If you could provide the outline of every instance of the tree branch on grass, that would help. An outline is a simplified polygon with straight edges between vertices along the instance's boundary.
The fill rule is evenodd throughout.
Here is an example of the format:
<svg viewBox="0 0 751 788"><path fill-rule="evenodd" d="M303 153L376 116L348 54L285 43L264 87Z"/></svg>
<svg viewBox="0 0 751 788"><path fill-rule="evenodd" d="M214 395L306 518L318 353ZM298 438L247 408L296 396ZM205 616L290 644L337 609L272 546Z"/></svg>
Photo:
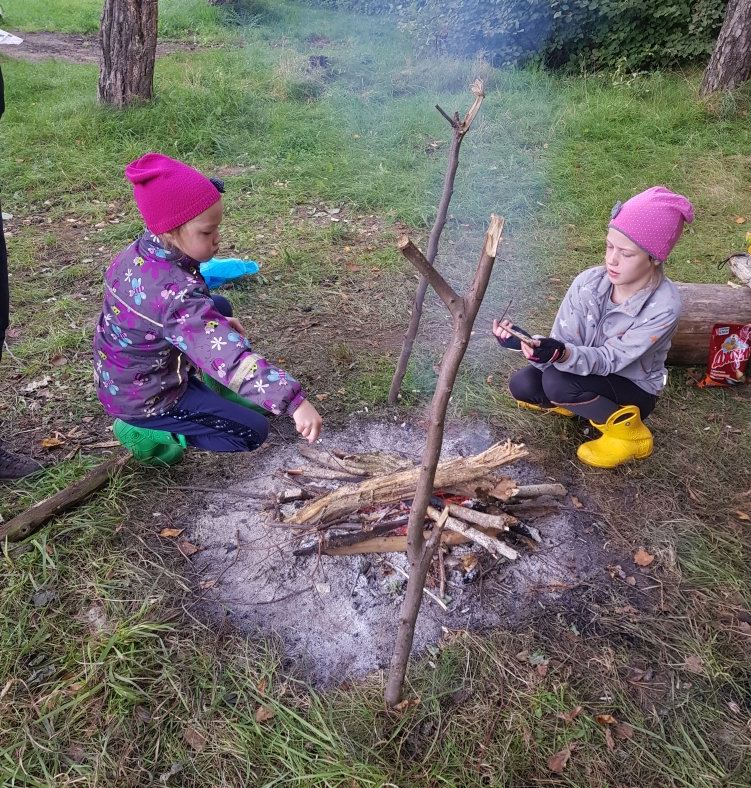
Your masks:
<svg viewBox="0 0 751 788"><path fill-rule="evenodd" d="M478 112L485 96L483 83L478 78L472 85L470 89L475 99L462 122L457 113L453 119L436 104L437 109L446 119L453 128L453 134L448 156L448 165L434 224L430 233L425 258L429 266L433 267L437 254L439 241L447 219L449 205L452 197L457 169L460 146ZM389 404L396 404L405 375L421 319L423 305L428 286L428 280L423 270L418 269L421 274L401 352L392 381L389 394Z"/></svg>

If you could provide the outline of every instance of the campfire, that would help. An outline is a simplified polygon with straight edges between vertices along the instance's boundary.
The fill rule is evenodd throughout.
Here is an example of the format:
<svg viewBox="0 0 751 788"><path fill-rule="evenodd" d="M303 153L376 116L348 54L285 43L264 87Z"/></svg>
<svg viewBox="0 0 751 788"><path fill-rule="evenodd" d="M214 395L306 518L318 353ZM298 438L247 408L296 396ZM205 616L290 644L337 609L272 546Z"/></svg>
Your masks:
<svg viewBox="0 0 751 788"><path fill-rule="evenodd" d="M295 484L276 493L266 506L278 522L295 531L293 556L345 555L408 552L407 525L420 469L402 455L375 453L356 454L303 447L298 450L306 465L285 468L282 478ZM457 545L468 545L497 561L516 561L522 550L535 550L542 538L533 521L549 511L554 502L567 494L566 488L559 483L521 484L499 472L502 467L525 456L525 447L508 442L495 444L480 454L446 460L438 464L433 493L424 523L424 539L428 539L440 528L440 546L434 562L440 605L446 595L446 558Z"/></svg>

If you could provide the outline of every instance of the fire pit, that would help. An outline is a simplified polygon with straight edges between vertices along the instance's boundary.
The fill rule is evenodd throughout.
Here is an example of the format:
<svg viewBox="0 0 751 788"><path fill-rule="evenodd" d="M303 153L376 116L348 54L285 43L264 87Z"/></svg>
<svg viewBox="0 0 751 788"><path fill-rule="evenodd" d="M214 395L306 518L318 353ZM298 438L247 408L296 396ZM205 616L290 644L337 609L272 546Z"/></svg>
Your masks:
<svg viewBox="0 0 751 788"><path fill-rule="evenodd" d="M300 445L288 445L259 455L251 480L208 497L206 510L190 537L202 550L192 558L198 572L197 589L208 617L225 619L251 636L277 636L290 662L287 667L321 686L363 676L389 664L408 567L402 521L408 515L409 498L361 506L334 521L299 522L324 495L356 490L364 481L351 473L363 469L363 456L384 468L390 463L413 468L423 439L419 427L355 420L348 428L326 436L325 449L299 452ZM560 604L565 594L603 578L613 556L605 555L596 525L573 505L564 488L521 459L490 475L477 476L475 481L436 489L432 518L450 517L425 590L426 599L416 630L415 647L419 652L436 645L452 630L516 626L541 606ZM442 459L467 464L496 444L486 425L464 424L448 429ZM340 453L343 468L325 467L334 464Z"/></svg>

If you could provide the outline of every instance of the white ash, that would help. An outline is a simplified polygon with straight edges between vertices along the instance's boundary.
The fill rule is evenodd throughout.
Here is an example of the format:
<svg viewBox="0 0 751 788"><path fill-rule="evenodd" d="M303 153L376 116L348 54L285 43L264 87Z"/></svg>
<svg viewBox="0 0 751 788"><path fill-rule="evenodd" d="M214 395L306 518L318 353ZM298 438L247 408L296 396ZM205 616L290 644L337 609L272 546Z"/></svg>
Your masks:
<svg viewBox="0 0 751 788"><path fill-rule="evenodd" d="M279 478L282 468L310 465L298 455L294 441L259 452L245 482L239 477L228 485L226 492L206 493L206 507L190 532L190 540L203 549L193 559L204 610L214 620L227 620L252 637L278 637L283 644L289 669L322 686L362 677L389 664L406 580L395 567L408 570L405 554L293 557L295 530L272 524L255 499L241 497L244 489L272 497L296 484ZM446 630L516 626L578 584L589 584L603 577L612 557L606 555L596 528L592 528L583 515L564 502L568 509L552 509L529 523L540 531L543 543L535 548L532 542L516 545L521 554L519 561L498 563L473 545L452 547L446 562L448 612L426 596L417 623L414 645L416 653L439 641ZM426 434L422 426L355 419L344 429L328 433L320 448L360 452L402 453L418 462ZM443 457L477 454L498 440L485 424L463 422L451 425L446 432ZM502 472L523 483L549 481L542 472L524 461L505 467ZM471 570L467 573L460 557L474 553L479 561L466 560ZM428 588L438 596L438 587Z"/></svg>

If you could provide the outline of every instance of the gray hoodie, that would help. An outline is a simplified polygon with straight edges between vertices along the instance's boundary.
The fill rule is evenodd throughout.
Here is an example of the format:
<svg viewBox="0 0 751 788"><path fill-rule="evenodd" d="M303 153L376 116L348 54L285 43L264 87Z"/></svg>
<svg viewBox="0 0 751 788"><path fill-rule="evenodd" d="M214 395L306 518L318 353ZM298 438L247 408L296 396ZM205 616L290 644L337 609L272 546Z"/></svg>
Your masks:
<svg viewBox="0 0 751 788"><path fill-rule="evenodd" d="M579 375L601 375L617 374L629 379L645 391L657 395L664 388L667 378L665 362L681 313L681 299L677 287L666 277L657 286L643 289L621 304L613 304L611 300L612 286L604 265L581 272L574 280L559 309L550 335L565 343L569 352L567 360L555 364L557 369Z"/></svg>

